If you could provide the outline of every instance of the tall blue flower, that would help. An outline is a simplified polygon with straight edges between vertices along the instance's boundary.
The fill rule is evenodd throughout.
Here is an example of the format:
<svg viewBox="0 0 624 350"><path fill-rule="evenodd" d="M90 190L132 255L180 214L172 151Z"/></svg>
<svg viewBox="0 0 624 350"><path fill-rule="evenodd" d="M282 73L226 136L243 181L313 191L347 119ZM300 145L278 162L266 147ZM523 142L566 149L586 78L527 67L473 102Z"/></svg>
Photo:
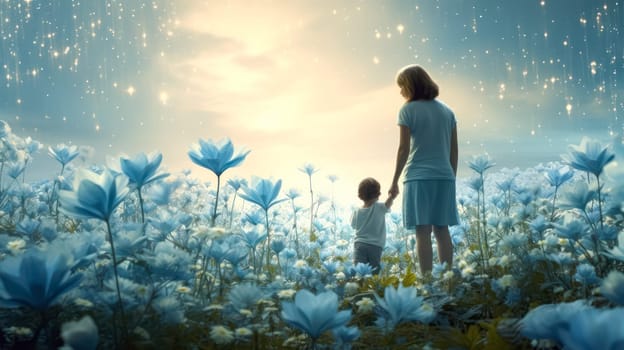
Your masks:
<svg viewBox="0 0 624 350"><path fill-rule="evenodd" d="M76 177L73 190L61 190L59 194L59 198L61 205L61 210L68 215L80 218L93 218L108 221L113 212L125 198L129 191L127 184L127 178L120 176L114 176L110 171L106 170L100 174L88 170L84 170Z"/></svg>
<svg viewBox="0 0 624 350"><path fill-rule="evenodd" d="M37 310L44 310L57 303L60 297L78 286L82 278L82 273L71 273L72 266L67 256L49 251L29 253L5 260L0 266L0 307L27 307Z"/></svg>
<svg viewBox="0 0 624 350"><path fill-rule="evenodd" d="M133 158L120 157L120 161L121 169L125 175L129 178L129 184L138 188L142 188L143 186L170 175L167 173L157 173L158 169L162 161L162 153L155 153L148 155L144 153L140 153Z"/></svg>
<svg viewBox="0 0 624 350"><path fill-rule="evenodd" d="M615 153L608 149L608 146L603 147L599 142L585 137L581 141L580 145L570 145L568 153L561 156L565 163L566 163L578 170L585 171L593 174L597 177L599 177L603 171L605 166L615 159Z"/></svg>
<svg viewBox="0 0 624 350"><path fill-rule="evenodd" d="M320 293L316 295L305 289L297 292L294 302L282 302L282 308L281 317L287 324L304 332L310 336L314 343L324 332L344 326L351 320L351 310L338 311L338 297L334 292L330 291Z"/></svg>
<svg viewBox="0 0 624 350"><path fill-rule="evenodd" d="M267 268L270 262L270 236L268 214L268 210L273 206L283 201L287 200L286 198L280 199L277 198L281 188L281 180L277 180L274 184L270 179L259 179L255 178L252 182L252 187L243 187L243 193L240 194L240 197L261 207L265 213L265 222L267 237L266 260Z"/></svg>
<svg viewBox="0 0 624 350"><path fill-rule="evenodd" d="M264 211L268 211L273 206L287 199L277 199L281 188L282 181L280 180L273 182L269 179L257 179L257 178L252 181L252 187L246 186L242 188L243 191L240 195L240 197L261 207Z"/></svg>
<svg viewBox="0 0 624 350"><path fill-rule="evenodd" d="M237 166L241 164L250 151L241 152L235 156L234 153L234 147L230 139L227 138L218 142L200 139L197 144L193 144L191 149L188 154L192 161L196 164L212 171L215 175L219 176L229 168Z"/></svg>
<svg viewBox="0 0 624 350"><path fill-rule="evenodd" d="M468 162L468 166L473 170L479 174L481 175L487 170L493 167L497 164L490 159L488 155L481 155L479 156L474 156L472 160Z"/></svg>
<svg viewBox="0 0 624 350"><path fill-rule="evenodd" d="M121 169L128 178L129 180L129 184L137 189L139 199L139 203L141 211L141 222L145 222L144 206L142 194L142 188L146 185L169 175L168 173L157 173L159 167L162 161L162 153L157 153L146 156L145 153L140 153L133 159L122 157L120 160Z"/></svg>
<svg viewBox="0 0 624 350"><path fill-rule="evenodd" d="M191 160L196 164L212 171L217 177L217 188L214 207L213 209L212 224L214 227L217 214L220 184L220 178L223 172L232 167L240 165L244 160L250 151L241 152L235 156L234 153L234 147L230 139L227 138L218 142L208 141L200 139L197 144L193 144L188 154Z"/></svg>
<svg viewBox="0 0 624 350"><path fill-rule="evenodd" d="M435 318L436 312L430 304L424 302L424 298L417 295L417 290L415 286L407 287L400 285L396 288L390 286L386 287L384 291L384 298L375 295L377 302L380 307L376 324L381 327L390 330L394 329L400 323L408 321L418 321L424 323L429 323Z"/></svg>
<svg viewBox="0 0 624 350"><path fill-rule="evenodd" d="M78 147L75 145L70 145L60 144L53 147L48 147L48 153L51 157L55 159L61 164L63 168L70 162L74 159L79 155Z"/></svg>
<svg viewBox="0 0 624 350"><path fill-rule="evenodd" d="M100 174L85 169L77 178L76 176L73 190L61 190L59 194L59 200L61 204L61 210L71 216L88 219L93 218L99 219L105 221L112 255L112 262L117 292L119 306L121 313L123 331L126 331L125 317L121 295L117 266L117 259L112 231L110 225L110 218L114 211L126 197L129 191L127 186L128 180L126 177L113 175L110 170L106 169Z"/></svg>
<svg viewBox="0 0 624 350"><path fill-rule="evenodd" d="M546 179L550 185L557 188L572 178L574 174L572 170L569 167L565 166L564 167L551 169L544 173Z"/></svg>

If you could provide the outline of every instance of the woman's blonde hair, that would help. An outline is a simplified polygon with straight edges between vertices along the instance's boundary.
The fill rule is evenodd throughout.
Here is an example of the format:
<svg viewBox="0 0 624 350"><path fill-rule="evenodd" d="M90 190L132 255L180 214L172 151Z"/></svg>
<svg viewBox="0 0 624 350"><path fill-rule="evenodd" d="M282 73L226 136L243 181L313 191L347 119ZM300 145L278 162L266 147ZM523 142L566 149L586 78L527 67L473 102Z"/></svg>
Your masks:
<svg viewBox="0 0 624 350"><path fill-rule="evenodd" d="M429 75L421 66L414 64L401 68L397 74L396 81L399 87L403 88L407 96L406 96L409 101L422 100L433 100L439 95L439 88Z"/></svg>

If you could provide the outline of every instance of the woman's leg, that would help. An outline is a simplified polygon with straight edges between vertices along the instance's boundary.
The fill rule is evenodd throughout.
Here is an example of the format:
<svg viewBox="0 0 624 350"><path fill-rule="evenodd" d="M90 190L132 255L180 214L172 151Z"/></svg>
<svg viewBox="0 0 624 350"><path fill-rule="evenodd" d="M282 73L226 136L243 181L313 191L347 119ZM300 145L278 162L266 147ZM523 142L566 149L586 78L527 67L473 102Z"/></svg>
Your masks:
<svg viewBox="0 0 624 350"><path fill-rule="evenodd" d="M433 229L437 244L438 256L440 263L446 263L448 268L452 268L453 256L453 249L452 240L449 231L448 226L434 226Z"/></svg>
<svg viewBox="0 0 624 350"><path fill-rule="evenodd" d="M418 225L416 228L417 251L421 273L424 275L432 270L432 260L433 258L431 237L432 225Z"/></svg>

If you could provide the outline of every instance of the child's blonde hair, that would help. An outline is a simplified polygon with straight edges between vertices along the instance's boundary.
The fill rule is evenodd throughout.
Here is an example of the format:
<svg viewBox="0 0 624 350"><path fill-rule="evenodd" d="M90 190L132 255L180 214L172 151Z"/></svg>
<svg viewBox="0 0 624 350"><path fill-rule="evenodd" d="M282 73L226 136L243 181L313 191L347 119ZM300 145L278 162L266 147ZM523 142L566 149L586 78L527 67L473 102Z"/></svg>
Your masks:
<svg viewBox="0 0 624 350"><path fill-rule="evenodd" d="M407 96L406 97L409 101L422 100L433 100L439 95L439 88L429 75L421 66L414 64L401 68L397 74L396 81L399 87L403 88Z"/></svg>

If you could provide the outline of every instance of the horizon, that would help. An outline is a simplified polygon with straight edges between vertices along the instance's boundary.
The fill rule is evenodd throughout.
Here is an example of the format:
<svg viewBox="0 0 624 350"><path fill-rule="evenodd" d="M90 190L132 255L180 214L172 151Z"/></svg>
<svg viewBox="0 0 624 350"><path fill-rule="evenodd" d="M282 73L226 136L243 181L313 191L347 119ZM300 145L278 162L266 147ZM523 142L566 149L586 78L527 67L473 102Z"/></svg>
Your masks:
<svg viewBox="0 0 624 350"><path fill-rule="evenodd" d="M624 4L614 0L597 3L588 0L575 2L541 1L518 4L490 0L472 4L449 1L426 2L383 1L374 3L317 1L265 2L141 1L129 4L112 2L103 7L76 1L34 1L0 3L7 22L0 29L4 67L0 119L7 121L16 134L38 140L47 146L63 143L85 146L87 163L106 164L106 157L161 151L164 165L172 174L187 169L203 181L215 181L211 173L191 163L186 152L199 139L231 139L236 150L252 150L243 164L224 173L224 178L256 176L283 180L284 188L307 188L307 177L298 169L308 162L320 170L312 177L319 191L332 192L327 176L336 175L340 200L357 204L356 187L361 178L373 176L387 189L393 171L398 141L397 112L403 102L393 78L400 67L419 62L440 86L440 98L454 110L458 121L460 178L471 176L466 164L475 155L488 154L500 168L526 168L559 159L571 144L579 144L584 135L608 144L622 134L624 72L620 28L623 24ZM58 167L44 149L36 158L28 176L51 178Z"/></svg>

